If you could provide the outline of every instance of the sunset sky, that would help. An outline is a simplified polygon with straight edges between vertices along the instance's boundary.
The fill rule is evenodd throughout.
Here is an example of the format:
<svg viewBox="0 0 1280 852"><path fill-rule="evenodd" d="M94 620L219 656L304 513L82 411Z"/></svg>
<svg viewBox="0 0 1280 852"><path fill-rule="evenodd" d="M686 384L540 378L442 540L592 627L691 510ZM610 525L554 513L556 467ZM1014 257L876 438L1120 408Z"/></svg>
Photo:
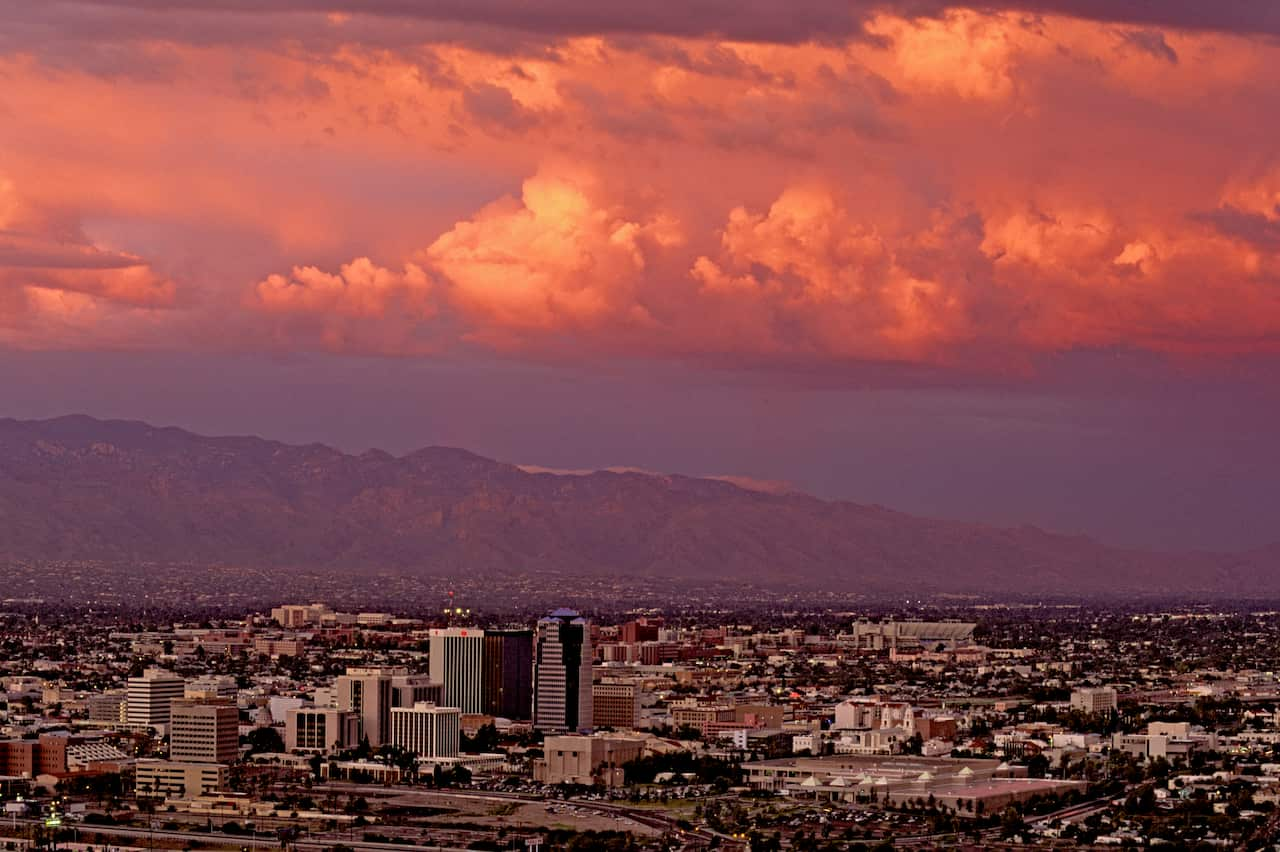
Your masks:
<svg viewBox="0 0 1280 852"><path fill-rule="evenodd" d="M448 443L523 464L569 469L622 466L788 482L803 490L937 516L1042 526L1139 547L1245 549L1280 540L1280 10L1273 0L996 0L966 8L937 0L690 0L628 4L580 0L0 0L0 417L81 412L359 449Z"/></svg>

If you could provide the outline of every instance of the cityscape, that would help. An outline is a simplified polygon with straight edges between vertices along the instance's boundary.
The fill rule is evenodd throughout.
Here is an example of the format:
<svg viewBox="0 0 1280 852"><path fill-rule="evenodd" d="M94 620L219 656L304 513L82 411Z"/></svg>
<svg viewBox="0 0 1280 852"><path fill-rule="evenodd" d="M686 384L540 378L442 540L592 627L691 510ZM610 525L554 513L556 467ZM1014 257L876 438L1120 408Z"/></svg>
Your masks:
<svg viewBox="0 0 1280 852"><path fill-rule="evenodd" d="M535 618L484 616L450 592L431 615L338 611L323 603L284 604L234 618L160 622L131 611L69 610L6 600L0 623L5 698L0 775L7 821L0 829L0 848L203 849L752 849L1011 848L1015 845L1271 848L1280 832L1280 677L1272 664L1280 650L1280 612L1233 606L1094 608L1081 605L995 605L665 615L658 609L587 614L563 607Z"/></svg>
<svg viewBox="0 0 1280 852"><path fill-rule="evenodd" d="M1280 0L0 0L0 852L883 852L887 850L1280 850Z"/></svg>

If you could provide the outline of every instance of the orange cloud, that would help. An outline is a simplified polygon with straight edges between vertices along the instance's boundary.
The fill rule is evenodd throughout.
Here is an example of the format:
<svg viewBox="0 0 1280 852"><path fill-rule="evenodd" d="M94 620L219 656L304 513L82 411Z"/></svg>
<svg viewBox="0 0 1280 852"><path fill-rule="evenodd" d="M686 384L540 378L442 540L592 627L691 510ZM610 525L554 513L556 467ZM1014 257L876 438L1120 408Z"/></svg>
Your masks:
<svg viewBox="0 0 1280 852"><path fill-rule="evenodd" d="M173 341L180 320L221 345L258 345L413 354L480 345L535 357L568 352L843 363L851 360L994 364L1079 347L1133 347L1155 352L1254 352L1271 348L1280 328L1275 284L1280 262L1280 183L1270 140L1280 129L1280 46L1215 30L1162 28L1147 18L1098 21L1064 15L1065 0L1000 11L949 8L931 16L895 15L887 4L850 37L728 40L678 28L669 34L576 29L561 36L408 36L362 14L299 15L296 39L273 30L233 50L212 36L196 44L173 33L130 36L138 49L107 69L72 56L0 49L0 119L7 127L0 162L26 195L0 183L0 311L11 325L40 315L82 318L175 305L179 294L164 270L182 271L184 311L119 330Z"/></svg>

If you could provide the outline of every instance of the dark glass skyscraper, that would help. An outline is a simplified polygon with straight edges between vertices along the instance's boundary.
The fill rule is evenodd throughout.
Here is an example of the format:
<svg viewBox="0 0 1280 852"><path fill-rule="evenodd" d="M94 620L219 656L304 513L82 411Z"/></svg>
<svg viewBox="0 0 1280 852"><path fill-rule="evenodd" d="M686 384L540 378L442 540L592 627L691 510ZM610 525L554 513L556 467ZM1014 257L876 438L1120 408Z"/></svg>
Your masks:
<svg viewBox="0 0 1280 852"><path fill-rule="evenodd" d="M592 653L589 621L573 610L559 609L539 621L536 630L533 718L535 728L546 731L572 731L587 730L592 727Z"/></svg>
<svg viewBox="0 0 1280 852"><path fill-rule="evenodd" d="M483 688L483 712L490 715L517 720L531 719L533 698L533 665L534 631L526 629L520 630L487 630L484 637Z"/></svg>

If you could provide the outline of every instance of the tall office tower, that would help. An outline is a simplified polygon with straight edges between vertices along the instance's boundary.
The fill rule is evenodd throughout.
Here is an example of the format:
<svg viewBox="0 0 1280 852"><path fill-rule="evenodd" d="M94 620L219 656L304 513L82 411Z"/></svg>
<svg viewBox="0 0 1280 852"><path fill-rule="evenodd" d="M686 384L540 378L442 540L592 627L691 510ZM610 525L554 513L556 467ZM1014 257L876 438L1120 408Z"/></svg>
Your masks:
<svg viewBox="0 0 1280 852"><path fill-rule="evenodd" d="M593 700L592 695L592 654L589 621L573 610L559 609L537 623L535 648L533 722L536 730L573 731L587 730L592 727Z"/></svg>
<svg viewBox="0 0 1280 852"><path fill-rule="evenodd" d="M483 712L482 688L483 684L483 647L484 631L470 628L438 628L430 630L430 649L429 670L431 680L443 684L443 703L448 706L457 707L465 714L479 713Z"/></svg>
<svg viewBox="0 0 1280 852"><path fill-rule="evenodd" d="M232 763L239 756L239 710L227 701L207 701L188 699L179 699L172 702L170 728L170 760L192 762L217 763Z"/></svg>
<svg viewBox="0 0 1280 852"><path fill-rule="evenodd" d="M378 667L355 667L347 669L346 673L336 679L336 701L338 709L354 712L360 717L361 737L367 738L371 746L377 747L385 743L389 735L390 713L392 705L392 681L398 670Z"/></svg>
<svg viewBox="0 0 1280 852"><path fill-rule="evenodd" d="M411 707L393 708L391 712L391 743L417 755L430 758L455 757L459 754L460 742L460 710L455 707L442 707L426 702L418 702Z"/></svg>
<svg viewBox="0 0 1280 852"><path fill-rule="evenodd" d="M151 668L144 671L143 676L130 678L127 682L126 715L127 724L131 726L163 728L169 724L172 701L184 697L185 681L180 677L164 669Z"/></svg>
<svg viewBox="0 0 1280 852"><path fill-rule="evenodd" d="M484 642L483 712L488 715L517 720L531 718L532 703L533 630L486 631Z"/></svg>

